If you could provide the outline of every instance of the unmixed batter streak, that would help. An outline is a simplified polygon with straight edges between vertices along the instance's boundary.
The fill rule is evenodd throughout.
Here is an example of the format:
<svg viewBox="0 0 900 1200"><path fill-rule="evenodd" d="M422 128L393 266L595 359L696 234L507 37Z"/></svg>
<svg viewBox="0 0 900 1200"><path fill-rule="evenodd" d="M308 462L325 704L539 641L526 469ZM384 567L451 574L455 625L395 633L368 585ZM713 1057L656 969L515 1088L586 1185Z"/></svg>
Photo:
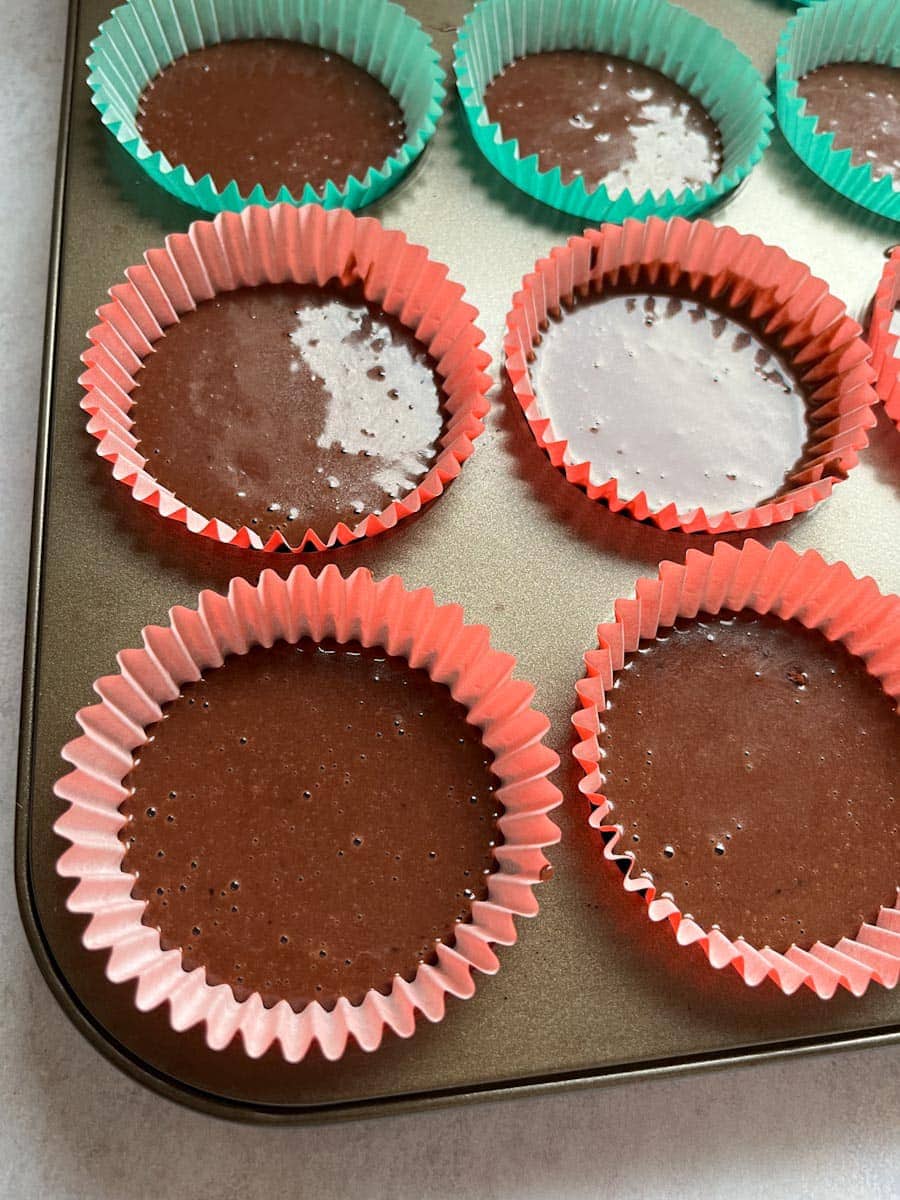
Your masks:
<svg viewBox="0 0 900 1200"><path fill-rule="evenodd" d="M245 524L266 539L277 528L292 542L312 526L324 539L339 520L352 525L410 491L423 478L435 458L444 423L440 380L425 349L400 322L366 303L358 289L332 291L286 284L241 289L205 302L168 329L138 373L133 432L152 475L205 518L221 518L236 529Z"/></svg>
<svg viewBox="0 0 900 1200"><path fill-rule="evenodd" d="M521 158L537 153L542 171L559 165L565 182L581 176L589 191L603 183L614 198L627 188L638 197L649 189L659 196L669 187L676 195L714 181L723 164L720 132L700 102L666 76L641 64L598 52L562 50L531 54L509 65L486 88L485 101L491 120L500 124L504 139L517 139Z"/></svg>

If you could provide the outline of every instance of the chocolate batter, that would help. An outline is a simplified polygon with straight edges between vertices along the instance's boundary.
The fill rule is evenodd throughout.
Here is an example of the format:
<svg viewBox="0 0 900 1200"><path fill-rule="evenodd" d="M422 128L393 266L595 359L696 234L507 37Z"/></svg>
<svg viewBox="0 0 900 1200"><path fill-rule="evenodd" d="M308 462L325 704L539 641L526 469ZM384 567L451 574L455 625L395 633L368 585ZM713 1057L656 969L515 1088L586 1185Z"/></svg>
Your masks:
<svg viewBox="0 0 900 1200"><path fill-rule="evenodd" d="M532 383L543 413L551 419L556 434L569 442L570 461L591 463L591 481L598 485L616 477L620 498L630 499L643 489L654 510L674 501L681 515L702 507L709 515L751 507L778 493L802 456L808 433L804 395L787 364L746 325L691 296L641 293L606 293L589 299L552 322L532 368Z"/></svg>
<svg viewBox="0 0 900 1200"><path fill-rule="evenodd" d="M900 727L893 703L857 657L798 624L746 613L685 622L633 653L616 679L600 735L607 793L614 806L610 821L625 828L620 848L635 852L637 866L652 875L657 887L706 928L718 924L726 935L780 951L855 935L863 921L875 921L881 904L893 905L900 876Z"/></svg>
<svg viewBox="0 0 900 1200"><path fill-rule="evenodd" d="M598 52L563 50L528 55L510 65L486 87L485 101L491 121L499 123L504 139L517 139L521 157L538 154L542 171L559 165L565 183L581 175L589 191L604 183L613 198L626 189L640 197L649 189L659 195L669 188L676 194L713 182L722 168L722 145L719 131L701 103L663 74L638 63Z"/></svg>
<svg viewBox="0 0 900 1200"><path fill-rule="evenodd" d="M424 348L400 322L365 302L360 290L325 290L285 284L242 289L208 300L167 330L141 368L131 416L149 472L187 504L208 518L219 517L237 529L246 524L265 539L277 528L292 542L310 526L325 538L339 520L355 526L365 515L408 493L427 472L436 455L443 426L440 381Z"/></svg>
<svg viewBox="0 0 900 1200"><path fill-rule="evenodd" d="M798 83L798 95L807 101L807 113L818 117L818 130L823 133L834 132L834 150L851 149L854 164L869 164L876 178L886 174L900 177L900 68L864 62L840 62L819 67L801 78Z"/></svg>
<svg viewBox="0 0 900 1200"><path fill-rule="evenodd" d="M258 990L269 1005L284 997L298 1011L314 999L331 1008L340 995L358 1003L370 987L386 991L396 973L411 980L419 963L435 960L436 943L452 941L456 924L469 919L472 902L487 897L486 875L493 867L492 847L500 840L491 754L447 688L381 651L348 644L281 643L229 658L169 705L136 757L123 810L124 869L139 876L132 894L148 902L143 922L161 931L163 948L182 948L186 970L205 966L209 983L228 982L239 1000Z"/></svg>
<svg viewBox="0 0 900 1200"><path fill-rule="evenodd" d="M136 126L152 150L161 150L173 165L184 165L196 181L208 173L220 189L234 178L244 196L260 183L270 199L285 185L298 198L307 182L320 190L329 178L341 184L351 174L363 180L370 167L379 167L402 147L406 137L403 111L382 83L337 53L288 40L261 39L226 42L185 54L163 70L146 88L139 99Z"/></svg>

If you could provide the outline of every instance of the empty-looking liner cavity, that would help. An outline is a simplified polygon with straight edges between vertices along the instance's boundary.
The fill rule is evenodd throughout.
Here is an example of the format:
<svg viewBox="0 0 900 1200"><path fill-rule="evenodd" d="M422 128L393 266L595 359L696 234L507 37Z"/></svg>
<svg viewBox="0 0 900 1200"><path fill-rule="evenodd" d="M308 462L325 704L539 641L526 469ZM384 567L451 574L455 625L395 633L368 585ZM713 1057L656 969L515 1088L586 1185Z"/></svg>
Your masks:
<svg viewBox="0 0 900 1200"><path fill-rule="evenodd" d="M419 510L455 478L483 427L489 378L474 309L462 300L462 288L446 280L446 268L369 217L285 205L226 214L170 237L114 288L89 337L82 404L101 454L137 498L197 532L224 543L265 550L318 550L379 533Z"/></svg>
<svg viewBox="0 0 900 1200"><path fill-rule="evenodd" d="M111 13L91 46L88 82L104 124L150 177L184 202L211 212L237 211L249 204L310 203L357 209L379 198L399 181L423 151L439 119L444 92L438 56L420 24L391 0L370 0L364 5L297 0L272 0L236 5L225 0L131 0Z"/></svg>
<svg viewBox="0 0 900 1200"><path fill-rule="evenodd" d="M767 89L751 64L716 28L664 0L524 0L481 0L462 25L454 63L460 95L473 135L483 154L505 178L538 200L592 221L619 221L628 216L694 214L727 194L747 175L767 147L772 121Z"/></svg>
<svg viewBox="0 0 900 1200"><path fill-rule="evenodd" d="M536 439L569 480L615 511L688 532L751 529L783 520L823 499L852 466L874 420L869 353L858 328L822 283L781 251L729 229L676 218L667 223L652 218L575 237L540 261L512 302L505 343L507 373Z"/></svg>
<svg viewBox="0 0 900 1200"><path fill-rule="evenodd" d="M110 984L131 982L140 1012L167 1003L174 1030L203 1024L208 1047L221 1050L238 1035L252 1058L276 1045L287 1061L300 1061L315 1043L329 1060L341 1057L351 1037L365 1050L377 1049L386 1029L411 1037L419 1014L432 1021L443 1019L447 995L468 998L476 990L472 970L494 974L500 965L493 947L516 941L515 917L537 913L532 887L552 873L543 850L560 836L548 814L562 799L547 777L559 760L542 742L549 722L532 708L533 687L512 678L514 659L491 649L486 628L466 625L459 606L436 606L430 590L407 591L397 576L378 582L362 569L346 578L330 565L317 578L300 566L285 580L266 570L255 587L238 578L224 595L204 591L196 609L173 608L168 625L143 630L143 647L119 654L120 673L96 681L99 703L76 714L83 733L61 752L74 769L56 784L56 794L68 804L54 827L71 844L56 863L60 875L77 881L67 901L70 911L91 916L82 938L87 948L106 952Z"/></svg>
<svg viewBox="0 0 900 1200"><path fill-rule="evenodd" d="M592 805L591 825L601 833L604 857L621 868L625 889L643 895L651 921L668 920L680 945L699 944L714 967L732 965L751 986L769 977L788 995L804 984L826 999L841 986L860 996L873 981L892 988L900 975L900 787L897 700L900 689L900 599L881 595L871 579L856 579L843 564L828 565L812 550L801 556L781 542L770 551L750 540L740 550L720 542L711 557L689 550L685 564L662 563L658 578L638 581L635 599L616 602L616 621L597 627L598 648L585 654L587 677L578 684L576 757L585 775L579 786Z"/></svg>
<svg viewBox="0 0 900 1200"><path fill-rule="evenodd" d="M893 0L833 0L826 4L815 4L797 14L787 25L777 47L776 70L778 120L789 144L806 165L836 191L874 212L896 220L900 219L900 177L896 170L900 155L896 125L900 96L900 10Z"/></svg>

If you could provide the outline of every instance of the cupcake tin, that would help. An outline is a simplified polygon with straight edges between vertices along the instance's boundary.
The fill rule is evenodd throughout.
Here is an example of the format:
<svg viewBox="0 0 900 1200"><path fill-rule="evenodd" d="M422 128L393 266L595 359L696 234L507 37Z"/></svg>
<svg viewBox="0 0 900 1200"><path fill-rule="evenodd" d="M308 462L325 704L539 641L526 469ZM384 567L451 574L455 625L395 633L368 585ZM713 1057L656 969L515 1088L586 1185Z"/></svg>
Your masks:
<svg viewBox="0 0 900 1200"><path fill-rule="evenodd" d="M75 734L74 711L92 701L91 682L113 668L118 649L139 643L140 630L207 587L223 590L234 575L255 582L266 566L287 574L295 560L210 543L172 525L113 485L84 430L78 362L95 309L126 266L199 215L156 186L101 126L85 82L84 60L110 0L72 0L52 245L27 635L16 834L16 873L23 920L40 969L73 1024L110 1060L159 1093L213 1113L247 1120L304 1121L372 1114L809 1052L900 1040L900 992L871 987L861 1000L843 993L824 1003L806 988L789 998L767 983L749 989L734 972L710 971L697 947L686 950L658 933L599 863L571 749L574 687L598 623L612 620L614 602L665 559L682 561L688 548L712 549L712 537L659 530L602 509L565 481L536 446L507 380L495 385L487 427L466 470L428 511L383 536L307 559L313 571L335 561L345 573L366 565L380 578L398 572L408 587L431 586L439 603L459 601L469 621L490 625L493 645L517 656L519 676L537 685L536 705L553 722L548 741L560 754L562 843L549 851L556 877L540 893L541 913L501 955L502 969L467 1002L452 1001L443 1023L420 1026L412 1042L390 1039L374 1055L353 1049L335 1064L314 1055L292 1066L272 1054L250 1061L238 1046L209 1052L199 1030L174 1034L163 1010L138 1014L128 987L108 984L102 955L81 948L84 920L65 911L69 885L54 869L65 843L50 828L62 808L51 787L63 771L58 749ZM478 152L455 98L450 100L432 143L406 181L368 212L444 261L476 307L498 378L505 316L524 275L554 246L582 230L582 222L532 201L500 177ZM899 227L844 200L809 172L775 131L772 144L743 187L707 217L781 246L823 278L862 323ZM787 524L756 534L768 546L783 537L798 552L813 547L876 579L883 592L900 591L900 436L881 411L858 466L827 501ZM774 0L684 0L685 6L720 27L771 81L778 37L792 9ZM468 0L408 0L448 65Z"/></svg>

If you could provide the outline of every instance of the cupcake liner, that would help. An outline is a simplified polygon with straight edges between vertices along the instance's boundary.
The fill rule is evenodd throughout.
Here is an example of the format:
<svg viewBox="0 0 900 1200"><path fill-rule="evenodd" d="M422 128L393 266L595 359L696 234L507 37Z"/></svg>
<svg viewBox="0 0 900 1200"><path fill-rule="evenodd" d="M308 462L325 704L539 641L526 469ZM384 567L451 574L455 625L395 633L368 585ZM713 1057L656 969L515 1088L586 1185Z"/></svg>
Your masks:
<svg viewBox="0 0 900 1200"><path fill-rule="evenodd" d="M433 1022L443 1018L446 994L466 999L474 993L473 969L492 975L500 965L492 947L516 942L515 916L533 916L539 910L532 891L548 864L542 848L559 841L559 830L547 814L561 802L560 792L547 778L559 758L541 742L549 727L547 719L530 707L534 688L511 677L516 660L491 648L486 627L465 625L459 605L436 606L431 590L407 591L396 575L376 583L369 571L357 570L347 579L331 564L317 578L300 565L285 580L267 569L255 587L242 579L233 580L226 595L204 590L195 609L172 608L168 625L143 629L143 647L118 654L119 674L99 678L93 686L101 701L75 715L83 734L66 745L61 756L75 768L55 785L55 794L69 804L53 828L71 843L56 863L60 876L78 880L66 903L70 912L92 916L82 937L86 948L108 951L106 975L113 983L136 982L135 1003L142 1012L168 1002L171 1026L178 1031L203 1022L208 1047L221 1050L239 1033L248 1056L256 1058L276 1043L287 1061L300 1061L316 1042L327 1059L340 1058L351 1036L365 1051L377 1048L386 1028L406 1038L414 1032L417 1011ZM222 664L225 657L282 639L292 644L305 637L381 646L447 686L483 732L484 743L492 752L504 812L498 823L504 840L494 851L495 871L487 877L488 899L473 902L471 922L458 925L452 944L438 944L436 964L420 964L411 982L396 975L386 995L371 989L358 1005L342 997L330 1012L314 1001L297 1014L284 999L268 1010L257 992L239 1003L228 984L208 985L203 967L185 972L180 949L162 951L158 931L141 924L145 902L131 898L135 877L121 868L125 849L116 834L125 822L119 811L134 751L147 741L146 728L161 717L163 704L176 698L183 684Z"/></svg>
<svg viewBox="0 0 900 1200"><path fill-rule="evenodd" d="M777 119L789 144L806 165L828 185L852 201L876 213L900 221L900 181L885 175L875 179L868 163L853 164L850 149L834 150L834 132L818 131L818 117L807 113L806 101L798 96L798 79L817 67L840 61L866 61L894 66L900 65L900 10L894 0L827 0L800 11L788 23L778 43L776 61Z"/></svg>
<svg viewBox="0 0 900 1200"><path fill-rule="evenodd" d="M87 62L92 100L105 126L154 181L186 203L210 212L238 211L251 204L311 203L356 209L369 204L393 187L419 157L435 130L445 93L439 58L423 28L400 5L384 0L367 0L363 5L346 0L237 0L130 0L116 9L100 27ZM373 163L363 179L328 180L320 191L308 183L300 196L294 196L285 185L271 198L259 184L245 197L234 180L214 180L208 173L196 181L185 166L173 166L161 151L153 152L138 132L136 118L138 101L146 85L178 57L227 40L273 38L309 43L338 53L380 80L403 108L408 137L399 152L382 163ZM301 115L297 136L303 136Z"/></svg>
<svg viewBox="0 0 900 1200"><path fill-rule="evenodd" d="M718 928L704 929L665 895L658 895L650 875L638 870L633 852L621 849L622 828L608 822L611 807L605 796L598 731L608 692L628 653L637 649L641 639L654 638L660 627L669 627L680 617L691 618L702 612L751 610L801 622L807 628L820 630L829 641L839 640L864 662L895 702L900 696L900 597L882 595L871 578L857 579L843 562L829 565L813 550L800 555L783 542L769 550L751 539L740 548L718 542L711 556L689 549L684 565L663 561L657 578L638 580L634 599L616 601L614 621L597 627L598 649L584 655L588 674L576 686L580 707L572 719L579 739L573 753L584 774L578 788L593 806L589 823L605 837L604 857L622 868L624 890L641 894L651 921L667 920L680 945L698 944L713 967L732 966L751 987L769 977L788 996L804 984L825 1000L842 987L859 997L873 981L892 989L900 977L900 890L894 908L882 908L874 924L864 923L855 937L844 937L832 947L817 942L808 952L793 945L783 954L726 937Z"/></svg>
<svg viewBox="0 0 900 1200"><path fill-rule="evenodd" d="M749 60L717 29L666 0L481 0L464 20L455 49L454 66L460 98L477 146L496 170L518 188L545 204L593 222L622 220L628 217L691 215L712 204L737 187L761 157L770 140L772 108L765 85ZM698 98L722 133L724 155L723 168L714 182L697 189L635 196L627 189L614 198L604 185L589 191L581 177L564 184L559 166L544 171L536 154L521 159L517 140L504 140L500 126L490 120L483 98L489 82L515 59L548 49L593 49L626 58L658 70Z"/></svg>
<svg viewBox="0 0 900 1200"><path fill-rule="evenodd" d="M900 278L897 271L900 266L900 247L894 247L889 255L873 301L869 327L868 338L873 353L873 366L876 373L876 390L879 397L884 403L886 413L900 429L900 359L897 355L900 332L892 332L891 326L896 306L900 300Z"/></svg>
<svg viewBox="0 0 900 1200"><path fill-rule="evenodd" d="M374 218L358 218L343 210L327 212L317 205L255 207L193 223L187 233L170 234L163 247L146 252L143 263L125 271L125 282L110 288L111 302L96 310L100 323L87 333L91 346L84 354L82 409L89 414L88 431L99 441L98 454L110 462L114 478L128 486L135 498L199 534L226 544L261 550L299 552L343 545L388 530L441 494L473 451L473 440L482 432L491 378L484 372L491 358L478 348L485 335L472 323L478 311L462 299L463 287L446 279L447 268L429 259L426 248L408 243L403 233L385 230ZM425 476L409 493L351 527L340 521L329 531L308 529L294 545L278 530L265 541L246 525L237 530L213 514L200 514L152 477L131 428L129 413L141 363L167 328L212 296L241 287L290 281L298 284L361 283L367 299L398 318L430 352L442 381L447 418L435 460Z"/></svg>
<svg viewBox="0 0 900 1200"><path fill-rule="evenodd" d="M846 315L844 305L829 293L828 285L780 249L726 226L715 226L702 219L692 222L676 217L667 222L656 218L584 232L541 259L513 299L504 344L506 370L535 439L568 480L611 509L669 530L715 533L750 530L787 520L829 496L834 483L845 477L868 442L866 431L875 424L870 351L856 322ZM788 478L785 492L762 504L734 512L708 513L702 508L679 513L674 503L653 510L643 490L632 496L619 496L617 480L591 481L589 463L576 461L544 412L531 384L529 366L550 314L558 314L578 297L601 292L607 284L665 288L680 283L693 290L705 287L704 295L725 308L746 314L793 357L793 369L809 392L808 403L813 429L801 467Z"/></svg>

